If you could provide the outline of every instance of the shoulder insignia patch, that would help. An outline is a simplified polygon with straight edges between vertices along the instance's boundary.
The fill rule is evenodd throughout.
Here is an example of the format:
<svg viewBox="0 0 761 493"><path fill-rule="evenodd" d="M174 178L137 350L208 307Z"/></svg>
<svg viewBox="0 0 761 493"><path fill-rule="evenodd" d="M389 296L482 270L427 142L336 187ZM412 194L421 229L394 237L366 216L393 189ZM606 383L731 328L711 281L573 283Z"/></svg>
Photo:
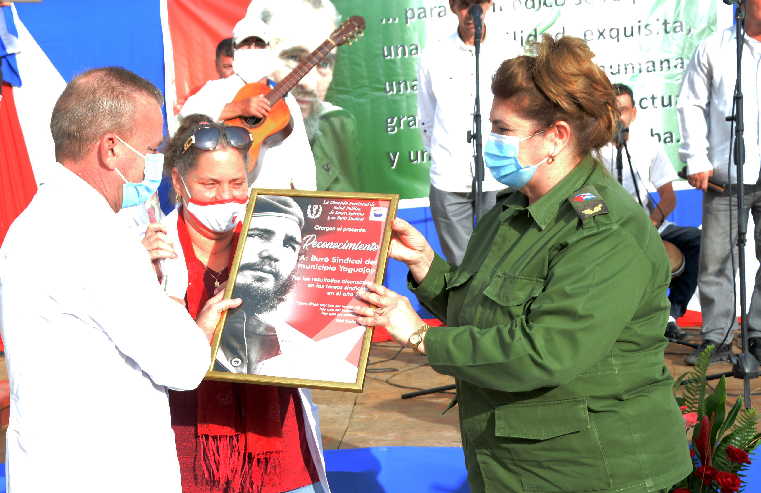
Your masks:
<svg viewBox="0 0 761 493"><path fill-rule="evenodd" d="M607 214L608 210L606 205L602 198L593 186L587 185L576 191L568 200L581 220L585 221L590 218L598 215Z"/></svg>

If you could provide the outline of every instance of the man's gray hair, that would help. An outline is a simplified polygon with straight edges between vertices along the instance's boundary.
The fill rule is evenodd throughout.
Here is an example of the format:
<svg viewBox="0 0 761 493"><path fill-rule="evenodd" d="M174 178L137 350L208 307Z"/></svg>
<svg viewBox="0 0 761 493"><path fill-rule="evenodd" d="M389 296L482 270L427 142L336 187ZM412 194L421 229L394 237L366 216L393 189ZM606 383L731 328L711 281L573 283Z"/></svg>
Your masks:
<svg viewBox="0 0 761 493"><path fill-rule="evenodd" d="M162 94L152 83L128 70L120 67L106 67L91 70L78 75L68 84L56 103L52 114L50 126L55 146L55 153L57 161L81 159L101 136L109 132L114 132L125 138L131 136L135 127L135 108L138 96L152 97L159 105L163 104Z"/></svg>

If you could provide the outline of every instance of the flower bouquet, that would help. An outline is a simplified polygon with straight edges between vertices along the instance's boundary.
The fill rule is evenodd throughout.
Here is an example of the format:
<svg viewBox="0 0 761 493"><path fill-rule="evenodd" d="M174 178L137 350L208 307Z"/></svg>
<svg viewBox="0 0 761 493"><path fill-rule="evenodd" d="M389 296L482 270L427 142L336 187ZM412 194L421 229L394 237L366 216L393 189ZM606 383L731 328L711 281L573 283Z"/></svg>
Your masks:
<svg viewBox="0 0 761 493"><path fill-rule="evenodd" d="M714 346L709 346L699 357L694 368L677 379L674 386L676 398L682 410L687 432L691 433L690 450L694 466L693 472L672 488L671 493L735 493L743 489L743 472L751 462L749 454L759 443L761 434L756 431L757 415L754 409L743 409L743 399L739 396L729 411L726 410L726 384L724 376L713 390L707 383L707 371Z"/></svg>

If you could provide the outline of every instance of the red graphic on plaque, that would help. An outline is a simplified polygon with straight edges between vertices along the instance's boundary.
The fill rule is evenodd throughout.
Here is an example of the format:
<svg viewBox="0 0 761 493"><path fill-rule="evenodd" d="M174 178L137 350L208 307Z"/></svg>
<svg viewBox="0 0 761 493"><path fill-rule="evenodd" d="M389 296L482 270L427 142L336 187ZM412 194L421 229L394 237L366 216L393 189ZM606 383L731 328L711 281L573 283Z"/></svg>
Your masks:
<svg viewBox="0 0 761 493"><path fill-rule="evenodd" d="M294 197L304 212L305 224L302 230L302 247L296 271L296 285L289 297L289 324L315 341L321 341L351 330L355 337L364 331L358 330L351 309L352 305L365 305L354 296L368 281L374 282L378 266L382 244L384 228L390 204L387 200L308 197ZM354 343L347 360L357 366L362 342L361 335Z"/></svg>

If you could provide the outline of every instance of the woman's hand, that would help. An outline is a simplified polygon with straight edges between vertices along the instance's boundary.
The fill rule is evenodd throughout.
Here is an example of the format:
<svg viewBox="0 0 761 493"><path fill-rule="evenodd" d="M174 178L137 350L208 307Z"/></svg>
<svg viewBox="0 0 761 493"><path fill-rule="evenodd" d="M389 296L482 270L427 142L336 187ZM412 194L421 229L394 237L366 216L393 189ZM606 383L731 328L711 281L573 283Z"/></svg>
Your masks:
<svg viewBox="0 0 761 493"><path fill-rule="evenodd" d="M177 258L172 242L168 240L166 228L160 223L151 223L146 230L142 243L148 252L153 263L153 265L158 281L162 283L164 274L161 269L161 260L168 258Z"/></svg>
<svg viewBox="0 0 761 493"><path fill-rule="evenodd" d="M217 326L221 318L222 313L229 309L239 307L243 300L239 298L224 300L224 290L220 289L216 294L205 303L196 320L197 325L204 331L209 341L213 339Z"/></svg>
<svg viewBox="0 0 761 493"><path fill-rule="evenodd" d="M392 224L392 233L389 253L391 257L406 264L416 282L421 282L427 274L434 257L434 251L423 235L406 221L400 218L396 218Z"/></svg>
<svg viewBox="0 0 761 493"><path fill-rule="evenodd" d="M408 299L380 285L368 283L367 290L363 290L357 293L358 298L368 303L370 307L358 306L353 307L354 312L357 316L356 321L361 325L370 326L383 325L394 339L403 346L408 344L410 336L420 328L424 323L413 308ZM418 351L425 354L424 342L418 345Z"/></svg>
<svg viewBox="0 0 761 493"><path fill-rule="evenodd" d="M161 260L167 258L176 258L177 256L172 242L168 239L166 228L160 223L150 223L146 231L142 243L148 252L152 261Z"/></svg>

